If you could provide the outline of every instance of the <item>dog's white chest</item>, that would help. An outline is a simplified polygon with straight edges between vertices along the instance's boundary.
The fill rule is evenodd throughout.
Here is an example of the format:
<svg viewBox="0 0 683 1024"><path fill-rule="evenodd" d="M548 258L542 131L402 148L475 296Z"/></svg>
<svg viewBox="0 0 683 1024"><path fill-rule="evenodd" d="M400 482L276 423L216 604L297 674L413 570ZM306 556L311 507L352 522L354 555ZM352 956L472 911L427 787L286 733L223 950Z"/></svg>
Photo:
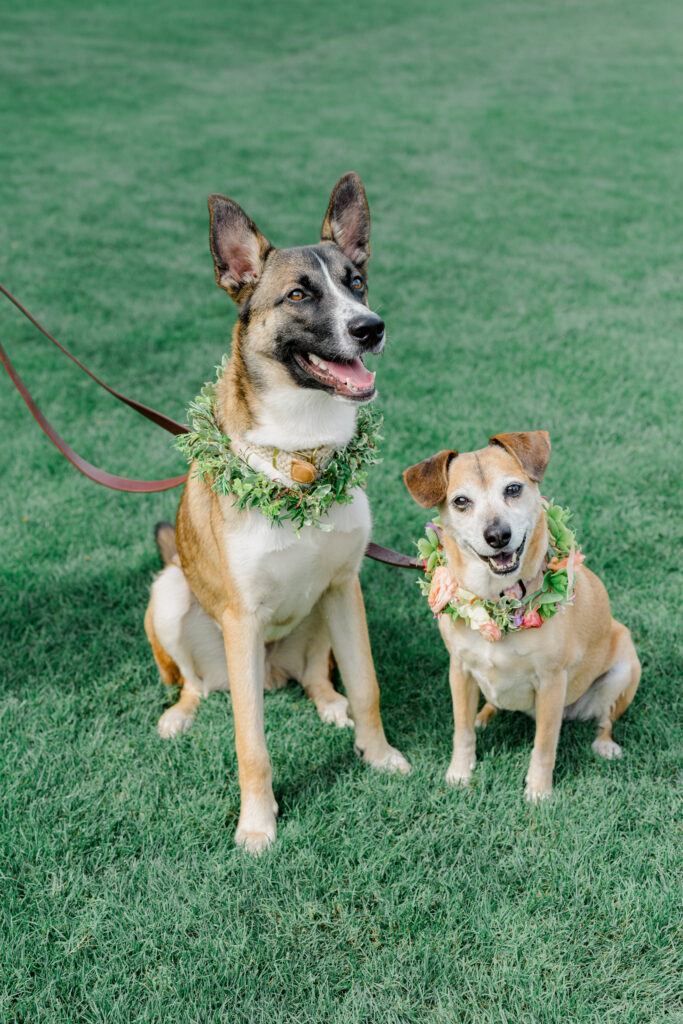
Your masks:
<svg viewBox="0 0 683 1024"><path fill-rule="evenodd" d="M298 536L290 524L272 527L260 513L253 511L240 518L239 528L226 532L225 541L231 575L248 610L264 622L266 642L277 640L291 632L309 613L335 578L357 571L370 535L371 523L369 507L365 493L357 488L349 505L334 505L325 520L333 529L324 532L316 527L305 527Z"/></svg>
<svg viewBox="0 0 683 1024"><path fill-rule="evenodd" d="M442 634L452 657L456 657L464 670L468 672L477 683L486 699L498 708L530 712L534 711L539 680L534 661L525 650L524 638L509 636L500 641L490 642L461 622L453 622L448 616L442 616L440 623Z"/></svg>

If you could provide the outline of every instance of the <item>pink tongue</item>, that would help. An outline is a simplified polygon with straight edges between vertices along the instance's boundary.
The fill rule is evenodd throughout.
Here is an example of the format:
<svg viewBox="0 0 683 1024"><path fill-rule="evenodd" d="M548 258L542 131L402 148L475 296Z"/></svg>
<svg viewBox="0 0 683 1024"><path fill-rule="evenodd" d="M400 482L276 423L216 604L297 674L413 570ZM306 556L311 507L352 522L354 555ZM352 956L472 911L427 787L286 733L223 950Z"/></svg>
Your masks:
<svg viewBox="0 0 683 1024"><path fill-rule="evenodd" d="M334 376L343 382L348 379L354 387L365 389L373 386L375 378L375 373L368 370L363 364L360 358L356 357L351 363L338 363L326 361L326 365L329 372Z"/></svg>

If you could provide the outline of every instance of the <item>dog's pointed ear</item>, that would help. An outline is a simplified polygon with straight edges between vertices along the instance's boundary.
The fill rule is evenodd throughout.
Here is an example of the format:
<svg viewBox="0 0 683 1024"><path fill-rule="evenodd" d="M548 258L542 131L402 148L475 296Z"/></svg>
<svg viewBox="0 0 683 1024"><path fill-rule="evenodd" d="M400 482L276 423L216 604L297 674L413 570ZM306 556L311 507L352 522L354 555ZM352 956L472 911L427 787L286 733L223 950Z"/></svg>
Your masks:
<svg viewBox="0 0 683 1024"><path fill-rule="evenodd" d="M497 434L489 439L489 444L495 444L501 446L518 461L524 471L531 480L537 483L541 482L550 459L551 447L549 432L542 430L525 432Z"/></svg>
<svg viewBox="0 0 683 1024"><path fill-rule="evenodd" d="M410 494L417 503L424 508L431 508L441 504L446 499L448 484L448 471L451 460L459 454L453 450L443 450L438 453L406 469L403 473L404 482Z"/></svg>
<svg viewBox="0 0 683 1024"><path fill-rule="evenodd" d="M215 266L216 282L239 304L244 302L260 278L267 255L274 248L236 202L220 194L211 194L208 200L210 219L210 246Z"/></svg>
<svg viewBox="0 0 683 1024"><path fill-rule="evenodd" d="M366 195L360 177L354 172L348 172L337 183L332 193L321 231L321 241L334 243L339 246L352 263L364 272L370 257L370 215Z"/></svg>

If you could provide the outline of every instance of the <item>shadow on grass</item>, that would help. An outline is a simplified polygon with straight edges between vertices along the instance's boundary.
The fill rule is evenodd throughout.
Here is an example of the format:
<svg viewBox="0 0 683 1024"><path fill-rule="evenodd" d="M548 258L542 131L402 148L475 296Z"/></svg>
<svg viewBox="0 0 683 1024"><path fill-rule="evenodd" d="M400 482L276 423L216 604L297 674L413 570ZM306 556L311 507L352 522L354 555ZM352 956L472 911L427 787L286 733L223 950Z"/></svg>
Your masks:
<svg viewBox="0 0 683 1024"><path fill-rule="evenodd" d="M138 715L141 686L156 685L158 714L175 701L177 692L162 687L141 625L150 582L158 564L152 558L134 567L108 563L105 569L85 562L80 573L53 577L27 572L11 581L4 594L2 654L6 666L5 691L16 697L44 680L56 683L63 692L78 694L80 714ZM412 759L423 752L445 766L451 757L452 713L447 677L448 657L429 620L415 629L410 611L370 622L382 696L383 721L390 741ZM326 726L319 742L308 746L303 761L280 749L276 757L285 770L276 772L277 799L284 813L305 795L321 793L355 765L351 733ZM523 713L500 712L476 741L479 760L531 755L536 723ZM555 779L580 778L595 770L597 760L590 748L595 728L593 723L566 723L561 731ZM618 742L625 728L629 733L626 754L638 747L639 762L648 761L648 773L656 775L658 759L650 749L654 723L638 721L640 694L615 731ZM283 699L293 706L309 702L298 685L291 683L280 695L266 696L266 719L277 719L275 700ZM308 728L321 728L311 703L298 745ZM199 714L210 714L213 709L206 707Z"/></svg>

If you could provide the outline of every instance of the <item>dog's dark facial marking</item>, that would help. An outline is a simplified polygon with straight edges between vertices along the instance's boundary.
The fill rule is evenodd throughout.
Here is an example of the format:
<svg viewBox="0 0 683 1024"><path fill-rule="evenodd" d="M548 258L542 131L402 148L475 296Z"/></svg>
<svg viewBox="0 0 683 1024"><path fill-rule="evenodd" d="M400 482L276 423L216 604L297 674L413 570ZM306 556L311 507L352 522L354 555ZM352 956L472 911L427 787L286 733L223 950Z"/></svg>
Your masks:
<svg viewBox="0 0 683 1024"><path fill-rule="evenodd" d="M385 329L383 320L368 309L365 280L337 245L319 245L281 250L269 254L267 265L249 300L252 317L269 322L272 342L271 357L282 364L300 387L318 389L354 402L365 402L374 397L374 374L365 368L361 358L366 354L380 352L384 343ZM244 345L249 346L248 331L243 337Z"/></svg>

